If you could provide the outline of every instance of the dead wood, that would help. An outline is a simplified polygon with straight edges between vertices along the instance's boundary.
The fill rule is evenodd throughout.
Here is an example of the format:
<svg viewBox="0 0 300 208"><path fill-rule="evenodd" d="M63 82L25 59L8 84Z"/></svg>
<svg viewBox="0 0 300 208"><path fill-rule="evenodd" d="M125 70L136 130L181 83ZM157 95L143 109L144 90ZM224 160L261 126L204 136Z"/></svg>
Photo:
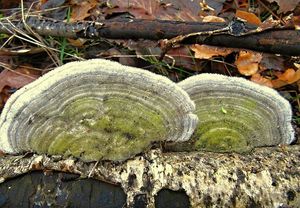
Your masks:
<svg viewBox="0 0 300 208"><path fill-rule="evenodd" d="M113 184L120 184L127 195L127 203L130 208L134 202L135 196L143 194L144 195L149 207L154 207L154 196L163 188L167 188L173 190L184 190L188 196L192 207L208 207L214 205L220 207L297 207L300 203L300 145L292 145L294 146L263 148L257 149L252 153L246 155L234 154L222 154L205 152L175 153L164 153L159 150L153 150L120 164L109 162L99 162L95 168L95 163L84 163L75 159L62 159L59 157L49 157L44 155L20 156L6 156L0 158L0 180L4 185L6 180L34 170L42 170L46 171L53 170L78 174L82 177L86 177L89 175L93 178Z"/></svg>
<svg viewBox="0 0 300 208"><path fill-rule="evenodd" d="M199 34L186 39L180 43L187 44L194 44L194 43L237 48L242 48L271 53L296 56L300 55L300 31L286 28L280 29L270 29L260 32L256 32L254 27L244 23L239 26L234 28L234 32L227 29L232 25L225 23L182 22L175 21L155 20L124 19L114 20L107 20L99 22L86 22L67 23L43 18L31 17L26 20L26 25L21 21L12 21L2 20L0 23L0 33L16 33L14 26L25 31L29 31L26 27L29 27L35 32L41 35L45 35L60 36L70 38L87 38L98 39L102 38L117 39L146 39L153 40L170 39L181 35L185 35L193 33L199 33Z"/></svg>

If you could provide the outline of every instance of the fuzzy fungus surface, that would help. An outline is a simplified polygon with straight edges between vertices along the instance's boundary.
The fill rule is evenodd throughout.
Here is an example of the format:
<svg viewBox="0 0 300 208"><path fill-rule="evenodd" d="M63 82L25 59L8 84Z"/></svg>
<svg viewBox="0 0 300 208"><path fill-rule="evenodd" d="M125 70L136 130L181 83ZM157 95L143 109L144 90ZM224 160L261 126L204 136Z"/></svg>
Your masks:
<svg viewBox="0 0 300 208"><path fill-rule="evenodd" d="M188 93L196 105L196 113L199 119L199 122L191 141L189 148L199 150L203 150L221 152L247 152L255 147L270 146L281 144L290 144L294 139L294 132L291 124L292 114L291 107L288 101L281 96L273 89L262 86L241 78L227 76L215 74L200 74L184 80L178 84L181 87Z"/></svg>
<svg viewBox="0 0 300 208"><path fill-rule="evenodd" d="M193 113L195 107L186 92L171 81L164 77L136 68L124 66L115 62L98 59L70 63L57 68L32 83L17 91L8 101L0 117L0 149L5 152L12 153L20 153L29 151L54 155L73 156L80 158L85 161L94 161L102 159L120 161L124 160L141 152L150 146L152 142L168 140L177 141L184 141L189 139L197 123L197 117Z"/></svg>

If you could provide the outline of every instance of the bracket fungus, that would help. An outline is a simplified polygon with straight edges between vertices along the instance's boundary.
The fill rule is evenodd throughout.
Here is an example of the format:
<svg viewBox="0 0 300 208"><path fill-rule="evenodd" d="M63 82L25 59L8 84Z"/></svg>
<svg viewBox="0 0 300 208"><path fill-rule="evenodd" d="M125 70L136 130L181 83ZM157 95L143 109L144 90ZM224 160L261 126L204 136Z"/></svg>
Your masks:
<svg viewBox="0 0 300 208"><path fill-rule="evenodd" d="M189 143L192 149L222 152L247 152L255 147L270 146L281 144L290 144L294 139L294 131L291 124L292 113L290 104L276 91L270 88L259 85L245 79L236 77L228 77L223 75L213 74L203 74L193 76L177 84L181 87L188 93L196 105L196 113L199 119L198 125Z"/></svg>
<svg viewBox="0 0 300 208"><path fill-rule="evenodd" d="M186 92L167 78L136 68L126 66L107 60L95 59L86 61L69 63L55 69L37 80L22 88L12 95L7 102L0 117L0 150L9 153L20 153L28 151L53 155L57 154L65 156L71 155L80 158L85 161L94 161L102 159L122 161L143 151L154 141L185 141L189 139L197 123L197 116L192 113L196 108Z"/></svg>

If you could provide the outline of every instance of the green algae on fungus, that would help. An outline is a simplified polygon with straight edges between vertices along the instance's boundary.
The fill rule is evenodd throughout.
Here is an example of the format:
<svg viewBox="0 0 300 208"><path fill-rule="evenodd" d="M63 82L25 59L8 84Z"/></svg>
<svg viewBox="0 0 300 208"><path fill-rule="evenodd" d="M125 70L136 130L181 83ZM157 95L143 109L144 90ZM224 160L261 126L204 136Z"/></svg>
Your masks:
<svg viewBox="0 0 300 208"><path fill-rule="evenodd" d="M69 105L62 114L61 117L52 122L58 122L59 119L61 124L67 130L63 132L50 130L37 132L32 136L36 137L32 141L31 146L39 152L47 152L50 154L63 154L67 156L71 155L82 158L84 160L91 160L94 158L99 158L111 160L121 160L142 151L145 147L149 146L154 138L158 141L163 140L168 134L163 122L163 116L149 107L140 104L130 100L121 100L117 98L113 98L103 101L103 107L95 108L98 103L96 100L84 98L83 100L77 100ZM57 138L52 142L50 138ZM48 123L51 127L56 125Z"/></svg>
<svg viewBox="0 0 300 208"><path fill-rule="evenodd" d="M195 107L186 92L166 78L137 68L127 67L111 61L97 59L86 61L69 63L56 69L21 89L10 97L0 117L0 150L9 153L20 153L28 151L77 157L85 161L93 161L103 159L118 161L122 161L143 151L156 141L187 141L192 134L197 123L197 117L193 113Z"/></svg>
<svg viewBox="0 0 300 208"><path fill-rule="evenodd" d="M247 152L255 147L270 146L281 144L290 144L294 139L294 132L291 123L292 114L290 104L274 90L263 86L260 86L245 79L214 74L200 74L184 80L178 84L181 87L188 93L196 105L196 113L199 119L198 125L188 145L191 149L221 152ZM178 147L174 148L178 151Z"/></svg>

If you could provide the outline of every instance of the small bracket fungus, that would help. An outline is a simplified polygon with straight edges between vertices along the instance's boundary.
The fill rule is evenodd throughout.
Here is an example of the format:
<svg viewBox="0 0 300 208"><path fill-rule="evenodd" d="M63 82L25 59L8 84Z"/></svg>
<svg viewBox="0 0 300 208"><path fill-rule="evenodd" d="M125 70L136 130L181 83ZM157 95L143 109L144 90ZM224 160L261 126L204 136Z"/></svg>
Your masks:
<svg viewBox="0 0 300 208"><path fill-rule="evenodd" d="M124 66L118 63L99 59L69 63L55 69L37 80L22 88L12 95L6 104L0 118L0 150L9 153L20 153L28 151L53 155L57 154L67 156L71 155L87 161L93 161L103 159L121 161L141 152L150 146L152 142L165 140L170 141L184 141L189 139L192 134L197 123L197 116L193 114L195 107L186 92L171 81L164 77L136 68Z"/></svg>
<svg viewBox="0 0 300 208"><path fill-rule="evenodd" d="M255 147L270 146L281 144L290 144L294 139L294 132L291 124L292 112L289 102L279 95L275 90L262 86L241 78L227 76L215 74L200 74L202 75L193 76L177 84L184 89L190 96L196 105L196 113L199 119L199 122L191 141L192 148L198 150L204 150L220 152L231 152L229 151L244 152L249 151Z"/></svg>

